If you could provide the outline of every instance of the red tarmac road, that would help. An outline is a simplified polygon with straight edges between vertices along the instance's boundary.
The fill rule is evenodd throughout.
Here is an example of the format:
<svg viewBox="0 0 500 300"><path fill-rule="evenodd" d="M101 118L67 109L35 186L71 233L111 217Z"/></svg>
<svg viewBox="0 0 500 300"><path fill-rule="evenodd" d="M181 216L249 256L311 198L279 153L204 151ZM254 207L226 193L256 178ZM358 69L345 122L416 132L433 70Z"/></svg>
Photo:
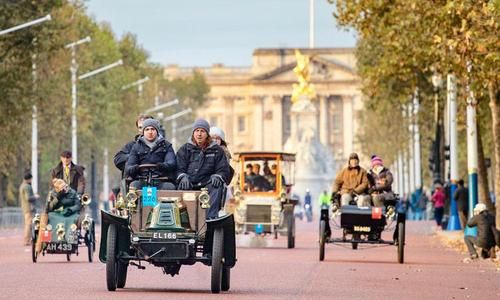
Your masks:
<svg viewBox="0 0 500 300"><path fill-rule="evenodd" d="M105 276L105 265L99 262L96 254L94 263L87 263L85 254L86 248L81 248L82 254L67 263L64 255L48 255L39 258L39 263L31 263L31 248L22 246L21 230L0 230L0 299L157 299L170 297L174 299L217 299L221 298L240 299L398 299L500 299L500 275L490 261L481 261L469 264L462 263L463 255L441 245L432 231L433 227L430 222L408 222L405 264L397 264L396 246L372 247L360 245L358 250L352 250L349 245L327 245L325 262L318 262L317 222L309 223L298 221L296 249L286 249L286 239L252 239L248 236L239 236L238 262L231 274L231 290L214 296L210 292L210 268L200 264L182 267L179 276L173 277L163 275L161 269L148 265L145 271L130 267L126 288L111 292L106 291ZM386 239L393 234L385 234Z"/></svg>

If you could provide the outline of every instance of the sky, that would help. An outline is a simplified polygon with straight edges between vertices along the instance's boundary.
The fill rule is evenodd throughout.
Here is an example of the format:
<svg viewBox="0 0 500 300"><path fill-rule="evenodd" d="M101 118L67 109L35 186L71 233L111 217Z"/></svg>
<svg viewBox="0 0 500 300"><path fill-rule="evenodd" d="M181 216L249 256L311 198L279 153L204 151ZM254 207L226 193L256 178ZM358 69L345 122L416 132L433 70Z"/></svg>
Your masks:
<svg viewBox="0 0 500 300"><path fill-rule="evenodd" d="M228 66L249 66L252 62L252 52L257 48L284 48L309 47L309 0L184 0L180 1L156 0L86 0L88 14L97 21L109 23L119 39L126 31L135 34L139 43L150 55L150 61L164 65L175 64L182 66L209 66L216 63L222 63ZM334 7L325 0L315 0L315 47L355 47L355 33L339 29L332 14Z"/></svg>

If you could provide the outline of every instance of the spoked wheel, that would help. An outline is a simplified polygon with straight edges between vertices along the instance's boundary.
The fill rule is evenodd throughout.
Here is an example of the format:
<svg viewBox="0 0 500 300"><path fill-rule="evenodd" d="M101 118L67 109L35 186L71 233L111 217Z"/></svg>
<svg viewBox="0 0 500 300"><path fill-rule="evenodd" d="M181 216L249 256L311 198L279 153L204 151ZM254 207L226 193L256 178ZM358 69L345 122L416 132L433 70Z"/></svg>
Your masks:
<svg viewBox="0 0 500 300"><path fill-rule="evenodd" d="M352 242L352 249L356 250L357 248L358 250L358 242ZM358 234L353 234L352 236L353 240L358 240L360 239L360 235Z"/></svg>
<svg viewBox="0 0 500 300"><path fill-rule="evenodd" d="M292 213L288 215L287 224L287 247L290 248L294 248L295 246L295 219Z"/></svg>
<svg viewBox="0 0 500 300"><path fill-rule="evenodd" d="M117 264L117 288L124 288L126 283L127 278L128 264L120 261Z"/></svg>
<svg viewBox="0 0 500 300"><path fill-rule="evenodd" d="M399 222L397 226L398 226L398 238L397 243L398 259L398 263L404 263L404 255L405 235L405 223L403 222Z"/></svg>
<svg viewBox="0 0 500 300"><path fill-rule="evenodd" d="M228 291L230 288L230 270L232 270L228 267L224 267L222 271L222 275L221 290L224 291Z"/></svg>
<svg viewBox="0 0 500 300"><path fill-rule="evenodd" d="M326 231L326 224L325 220L321 220L320 222L319 241L319 260L322 261L324 260L325 252L325 247Z"/></svg>
<svg viewBox="0 0 500 300"><path fill-rule="evenodd" d="M37 258L38 254L36 251L36 244L37 236L37 232L35 231L33 235L32 233L32 239L31 243L32 249L32 262L35 263L37 262Z"/></svg>
<svg viewBox="0 0 500 300"><path fill-rule="evenodd" d="M94 250L95 248L95 243L94 236L92 232L88 232L86 233L86 237L88 252L88 261L91 262L93 261Z"/></svg>
<svg viewBox="0 0 500 300"><path fill-rule="evenodd" d="M117 247L117 226L114 224L110 224L108 229L107 236L107 241L106 264L106 277L107 287L108 291L115 291L117 287L117 260L116 256L117 252L116 245Z"/></svg>
<svg viewBox="0 0 500 300"><path fill-rule="evenodd" d="M221 289L221 285L223 269L223 251L224 237L224 233L222 228L217 228L214 230L213 237L212 258L211 273L211 289L212 293L219 293Z"/></svg>

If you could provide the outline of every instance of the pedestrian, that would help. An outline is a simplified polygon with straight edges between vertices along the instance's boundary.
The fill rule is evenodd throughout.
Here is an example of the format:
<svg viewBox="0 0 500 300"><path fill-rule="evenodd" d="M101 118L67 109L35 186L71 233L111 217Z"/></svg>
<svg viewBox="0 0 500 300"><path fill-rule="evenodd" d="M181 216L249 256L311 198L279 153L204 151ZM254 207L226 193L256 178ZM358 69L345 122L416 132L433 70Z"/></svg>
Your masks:
<svg viewBox="0 0 500 300"><path fill-rule="evenodd" d="M197 119L194 123L191 135L187 143L180 147L177 153L177 162L178 172L177 181L179 190L198 190L207 187L210 197L210 207L206 215L207 219L213 219L218 217L224 195L224 184L229 184L230 171L228 161L224 151L209 135L210 127L208 122L203 119Z"/></svg>
<svg viewBox="0 0 500 300"><path fill-rule="evenodd" d="M321 208L325 207L327 208L330 204L330 198L326 190L324 190L320 195L318 199L320 209Z"/></svg>
<svg viewBox="0 0 500 300"><path fill-rule="evenodd" d="M456 202L461 228L465 228L467 222L468 210L468 190L469 189L464 186L464 180L460 179L458 182L458 186L456 191L455 192L453 197Z"/></svg>
<svg viewBox="0 0 500 300"><path fill-rule="evenodd" d="M72 152L68 150L63 150L60 155L60 161L56 167L52 171L51 176L51 180L56 178L64 180L65 182L81 196L84 192L86 183L84 173L84 167L73 163L72 160Z"/></svg>
<svg viewBox="0 0 500 300"><path fill-rule="evenodd" d="M441 228L444 209L445 196L442 185L438 183L435 186L435 190L433 196L432 194L431 201L433 202L434 206L434 215L436 223L439 229Z"/></svg>
<svg viewBox="0 0 500 300"><path fill-rule="evenodd" d="M393 176L389 169L383 165L382 159L376 155L371 156L371 168L367 174L369 185L368 193L371 195L374 206L383 207L386 200L387 201L394 200L395 198L392 190Z"/></svg>
<svg viewBox="0 0 500 300"><path fill-rule="evenodd" d="M417 214L416 216L416 220L426 220L426 210L427 204L429 201L426 191L422 188L417 189L420 191L417 203L416 210Z"/></svg>
<svg viewBox="0 0 500 300"><path fill-rule="evenodd" d="M333 183L332 194L332 199L337 199L336 194L339 193L340 197L341 205L348 205L352 202L357 194L357 206L371 206L370 196L366 194L368 189L368 179L366 170L359 165L359 158L357 153L350 153L348 161L348 165L341 170L337 175ZM334 209L338 209L338 203L334 203Z"/></svg>
<svg viewBox="0 0 500 300"><path fill-rule="evenodd" d="M34 194L31 183L32 183L32 174L28 172L24 176L21 184L19 188L19 200L23 212L24 222L24 237L23 241L25 246L29 246L31 239L31 226L32 214L38 200L39 200L39 194Z"/></svg>
<svg viewBox="0 0 500 300"><path fill-rule="evenodd" d="M134 181L130 184L130 188L139 189L144 186L145 181L140 179L140 175L145 176L147 175L145 170L140 170L138 165L147 164L154 164L158 167L152 171L153 175L166 179L158 181L154 181L152 184L162 190L171 190L175 189L175 177L177 165L176 156L171 143L159 134L160 130L160 125L158 121L154 119L145 119L142 125L142 134L133 146L129 154L125 167L125 171L126 175L131 177Z"/></svg>
<svg viewBox="0 0 500 300"><path fill-rule="evenodd" d="M471 259L476 259L479 257L474 247L475 246L481 248L481 258L495 258L495 245L500 246L500 242L498 236L498 232L495 225L495 217L487 209L486 205L483 203L479 203L475 205L473 218L468 219L467 226L472 227L477 227L477 237L466 235L464 237L464 241L468 249Z"/></svg>

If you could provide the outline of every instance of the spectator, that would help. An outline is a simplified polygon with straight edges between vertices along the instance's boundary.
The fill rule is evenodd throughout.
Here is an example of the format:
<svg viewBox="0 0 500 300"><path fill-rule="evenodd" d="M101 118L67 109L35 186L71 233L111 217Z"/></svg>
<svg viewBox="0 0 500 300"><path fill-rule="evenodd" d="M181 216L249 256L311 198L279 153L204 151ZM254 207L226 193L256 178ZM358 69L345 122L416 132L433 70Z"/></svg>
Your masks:
<svg viewBox="0 0 500 300"><path fill-rule="evenodd" d="M484 258L494 257L495 245L500 245L498 238L498 233L495 224L495 218L492 214L488 212L486 205L483 203L478 203L474 209L474 216L467 222L467 226L472 227L477 227L477 237L468 235L464 236L464 241L467 246L471 259L477 259L478 255L473 245L480 247L481 249L481 257Z"/></svg>
<svg viewBox="0 0 500 300"><path fill-rule="evenodd" d="M23 181L19 188L19 196L21 207L23 212L24 220L24 245L29 247L31 239L31 223L32 215L36 202L39 198L38 194L35 195L31 186L32 180L32 176L29 172L24 175Z"/></svg>
<svg viewBox="0 0 500 300"><path fill-rule="evenodd" d="M438 228L441 228L444 209L445 196L442 185L438 183L437 182L435 189L435 191L431 198L432 203L433 201L434 207L434 215Z"/></svg>
<svg viewBox="0 0 500 300"><path fill-rule="evenodd" d="M465 228L467 222L468 210L468 190L469 189L464 186L464 182L461 178L458 182L458 187L453 196L455 201L456 201L459 219L460 220L461 228Z"/></svg>

